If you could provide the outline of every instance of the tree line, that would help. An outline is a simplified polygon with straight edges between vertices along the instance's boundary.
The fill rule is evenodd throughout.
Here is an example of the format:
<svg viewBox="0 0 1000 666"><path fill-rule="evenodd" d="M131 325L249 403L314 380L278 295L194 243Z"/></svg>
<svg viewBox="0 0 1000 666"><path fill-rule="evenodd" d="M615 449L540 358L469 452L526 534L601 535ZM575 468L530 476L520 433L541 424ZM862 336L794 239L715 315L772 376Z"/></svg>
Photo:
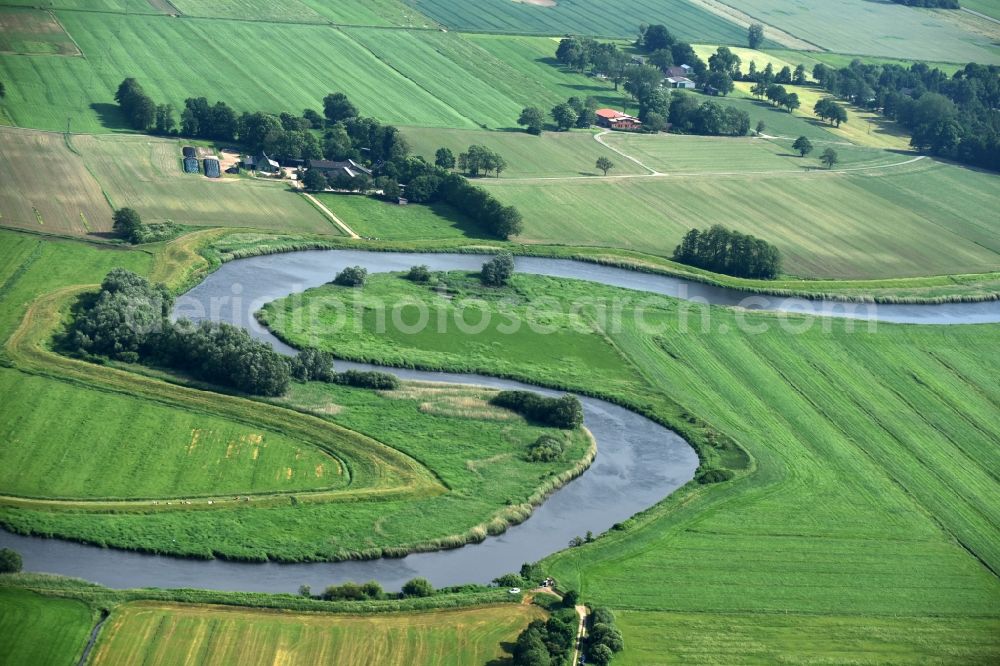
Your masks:
<svg viewBox="0 0 1000 666"><path fill-rule="evenodd" d="M908 129L911 134L911 145L916 149L969 164L993 170L1000 170L1000 66L970 63L950 76L938 69L919 62L908 67L894 64L867 64L855 59L849 66L838 69L819 64L813 69L813 77L829 92L858 106L877 111Z"/></svg>
<svg viewBox="0 0 1000 666"><path fill-rule="evenodd" d="M746 278L773 279L779 274L781 261L780 252L774 245L750 235L727 229L720 225L714 225L706 231L693 228L685 234L681 242L674 250L673 259L678 262L719 273Z"/></svg>
<svg viewBox="0 0 1000 666"><path fill-rule="evenodd" d="M73 322L61 341L62 347L72 353L94 360L105 358L131 363L142 363L174 369L194 378L254 395L277 396L286 393L291 378L303 381L321 381L365 388L392 389L398 387L398 378L385 373L352 371L334 373L332 355L313 349L302 350L296 357L288 358L274 351L271 345L253 339L246 330L224 323L203 322L197 325L185 319L174 323L168 319L174 300L167 289L123 268L114 268L103 280L98 295L85 295L75 308Z"/></svg>
<svg viewBox="0 0 1000 666"><path fill-rule="evenodd" d="M743 136L749 132L751 123L749 115L746 111L727 106L723 106L711 100L701 102L695 97L687 93L677 92L671 96L669 108L669 121L671 125L671 131L678 133L717 136Z"/></svg>

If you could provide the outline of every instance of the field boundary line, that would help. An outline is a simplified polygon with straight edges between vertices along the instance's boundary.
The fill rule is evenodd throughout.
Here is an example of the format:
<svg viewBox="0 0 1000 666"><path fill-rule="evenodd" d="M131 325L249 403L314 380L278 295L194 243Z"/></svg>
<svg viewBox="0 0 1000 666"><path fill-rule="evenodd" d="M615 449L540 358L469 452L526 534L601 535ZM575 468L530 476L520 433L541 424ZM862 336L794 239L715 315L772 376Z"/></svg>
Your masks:
<svg viewBox="0 0 1000 666"><path fill-rule="evenodd" d="M310 193L302 191L302 195L308 200L322 213L326 216L347 235L353 239L361 239L358 234L341 220L326 206Z"/></svg>
<svg viewBox="0 0 1000 666"><path fill-rule="evenodd" d="M1000 24L1000 20L988 15L979 12L965 7L961 7L961 10L967 13L974 15L979 18L995 23Z"/></svg>
<svg viewBox="0 0 1000 666"><path fill-rule="evenodd" d="M649 174L637 174L648 176L666 175L646 165L636 158L626 153L621 150L610 145L603 140L604 136L611 134L611 130L606 130L594 135L594 139L601 145L615 153L631 161L650 172Z"/></svg>
<svg viewBox="0 0 1000 666"><path fill-rule="evenodd" d="M740 176L834 174L900 167L927 159L927 156L921 155L901 162L881 165L873 165L835 169L823 169L819 168L804 170L745 171L741 172L682 172L673 174L657 172L649 174L625 174L605 177L599 176L564 176L516 178L501 179L494 182L513 184L552 181L571 181L576 180L585 181L606 182L614 180L699 177L712 176Z"/></svg>

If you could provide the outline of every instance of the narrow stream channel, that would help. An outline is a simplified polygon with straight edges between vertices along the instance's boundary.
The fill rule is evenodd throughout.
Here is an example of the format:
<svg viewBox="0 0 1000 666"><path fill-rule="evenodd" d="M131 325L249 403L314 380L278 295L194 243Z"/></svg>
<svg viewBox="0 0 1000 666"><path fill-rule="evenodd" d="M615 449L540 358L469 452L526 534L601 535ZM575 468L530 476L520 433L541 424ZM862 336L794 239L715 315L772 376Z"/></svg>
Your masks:
<svg viewBox="0 0 1000 666"><path fill-rule="evenodd" d="M189 560L101 548L61 540L19 536L0 530L0 545L21 551L26 569L80 577L115 588L148 587L293 592L303 583L318 589L335 582L375 580L392 591L414 576L426 577L436 586L488 581L565 547L572 537L602 531L659 501L692 478L698 462L694 451L675 433L631 411L600 400L584 398L585 422L597 439L599 455L589 471L552 495L527 521L481 543L453 550L360 562L287 564ZM271 300L323 284L345 266L362 265L372 273L403 271L416 264L426 264L433 270L478 270L485 257L462 254L387 253L337 250L297 252L251 258L228 263L177 301L174 315L228 322L246 327L257 338L271 342L280 352L293 352L253 320L252 313ZM951 324L1000 322L1000 302L917 305L863 305L762 296L749 296L742 292L666 277L568 260L517 258L517 272L587 280L617 287L722 305L900 323ZM548 391L516 382L477 375L391 370L402 378ZM338 362L340 369L370 366Z"/></svg>

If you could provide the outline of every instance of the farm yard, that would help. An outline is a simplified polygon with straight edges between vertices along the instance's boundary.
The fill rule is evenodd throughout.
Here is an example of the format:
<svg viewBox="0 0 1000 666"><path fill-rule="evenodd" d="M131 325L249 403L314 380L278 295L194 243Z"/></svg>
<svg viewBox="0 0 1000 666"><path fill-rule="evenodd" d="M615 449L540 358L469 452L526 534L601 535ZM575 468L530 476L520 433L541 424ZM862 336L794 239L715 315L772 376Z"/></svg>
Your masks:
<svg viewBox="0 0 1000 666"><path fill-rule="evenodd" d="M208 664L249 666L279 663L305 666L320 663L450 666L485 663L505 656L501 645L510 643L531 620L545 617L538 607L509 604L468 609L402 614L382 614L365 616L280 613L224 607L138 602L121 606L112 616L91 661L95 666L125 663L141 663L166 666L186 663L186 655L196 654Z"/></svg>
<svg viewBox="0 0 1000 666"><path fill-rule="evenodd" d="M183 175L178 141L140 136L66 136L53 133L0 129L0 162L15 178L0 185L0 225L52 233L76 235L106 234L110 231L113 207L132 206L149 222L170 221L184 225L248 227L338 235L337 229L300 196L290 191L284 184L244 178L215 181ZM43 194L56 181L62 189L58 198Z"/></svg>

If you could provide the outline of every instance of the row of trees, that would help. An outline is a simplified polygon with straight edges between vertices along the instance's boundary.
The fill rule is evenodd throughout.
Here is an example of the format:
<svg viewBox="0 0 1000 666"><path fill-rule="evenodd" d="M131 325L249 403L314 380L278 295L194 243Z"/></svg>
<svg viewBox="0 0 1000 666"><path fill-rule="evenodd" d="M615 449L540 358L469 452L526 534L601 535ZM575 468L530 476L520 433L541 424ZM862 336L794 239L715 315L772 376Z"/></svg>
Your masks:
<svg viewBox="0 0 1000 666"><path fill-rule="evenodd" d="M754 84L751 88L751 93L759 99L766 98L776 106L785 107L789 113L802 106L797 93L789 93L782 85L775 83L767 85L763 81Z"/></svg>
<svg viewBox="0 0 1000 666"><path fill-rule="evenodd" d="M781 260L779 251L774 245L750 235L727 229L720 225L714 225L706 231L701 231L695 228L686 233L681 242L674 250L673 260L715 272L739 277L765 279L773 279L779 274Z"/></svg>
<svg viewBox="0 0 1000 666"><path fill-rule="evenodd" d="M834 100L830 98L824 98L819 100L815 103L813 111L820 119L827 120L833 125L834 123L838 128L842 122L848 122L848 116L846 110Z"/></svg>
<svg viewBox="0 0 1000 666"><path fill-rule="evenodd" d="M598 607L593 610L589 617L590 625L586 639L585 653L587 658L587 662L601 666L605 666L610 663L614 655L624 649L624 642L622 634L617 627L615 617L610 609Z"/></svg>
<svg viewBox="0 0 1000 666"><path fill-rule="evenodd" d="M481 174L488 176L494 172L498 178L508 165L505 159L493 150L481 145L472 145L464 152L460 153L456 161L452 163L452 167L456 166L462 171L471 176L475 177ZM451 161L446 158L442 162L447 163ZM442 160L436 160L439 167ZM438 154L438 158L443 157Z"/></svg>
<svg viewBox="0 0 1000 666"><path fill-rule="evenodd" d="M508 409L522 415L530 421L554 427L565 429L575 429L583 424L583 410L579 399L572 395L566 394L558 398L550 398L528 391L502 391L491 399L491 404Z"/></svg>
<svg viewBox="0 0 1000 666"><path fill-rule="evenodd" d="M886 117L898 122L911 132L911 143L915 148L970 164L994 170L1000 170L1000 66L970 63L950 76L938 69L919 63L907 67L891 64L865 64L856 59L847 67L835 69L819 64L813 69L813 77L830 93L860 106L879 111Z"/></svg>

